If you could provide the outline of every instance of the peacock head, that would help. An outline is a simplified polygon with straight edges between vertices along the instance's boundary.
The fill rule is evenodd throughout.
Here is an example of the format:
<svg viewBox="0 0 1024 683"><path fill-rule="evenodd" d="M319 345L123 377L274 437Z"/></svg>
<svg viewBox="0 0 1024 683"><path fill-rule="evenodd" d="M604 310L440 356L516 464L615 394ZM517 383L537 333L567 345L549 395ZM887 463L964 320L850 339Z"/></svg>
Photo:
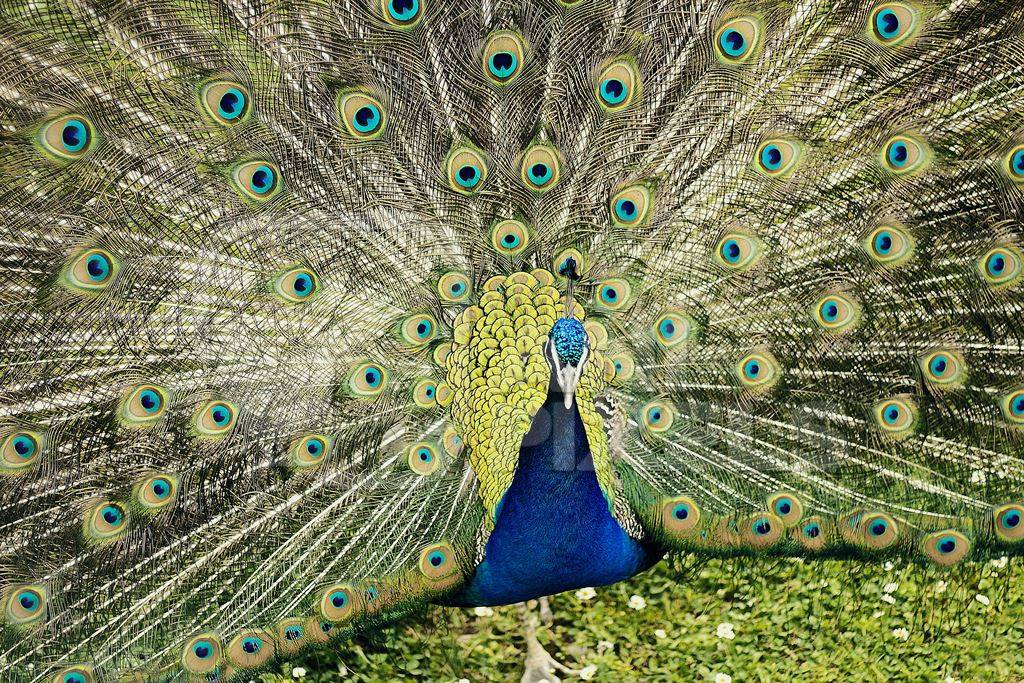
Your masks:
<svg viewBox="0 0 1024 683"><path fill-rule="evenodd" d="M589 356L589 347L587 334L581 322L574 318L560 318L553 325L548 340L545 345L545 356L564 396L564 405L568 410L572 405L576 388L583 373L584 366Z"/></svg>

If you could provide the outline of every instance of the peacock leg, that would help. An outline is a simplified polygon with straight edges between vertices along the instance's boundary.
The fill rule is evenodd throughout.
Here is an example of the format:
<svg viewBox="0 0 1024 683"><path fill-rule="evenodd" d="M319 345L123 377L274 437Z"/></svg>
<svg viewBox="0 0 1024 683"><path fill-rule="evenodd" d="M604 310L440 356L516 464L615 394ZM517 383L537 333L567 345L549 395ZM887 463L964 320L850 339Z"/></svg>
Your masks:
<svg viewBox="0 0 1024 683"><path fill-rule="evenodd" d="M569 675L578 676L580 672L565 666L553 658L545 649L537 638L537 628L539 623L536 614L524 603L518 603L517 606L523 626L525 640L527 647L524 672L520 683L560 683L556 670ZM540 618L545 621L552 616L546 598L542 598L540 604Z"/></svg>

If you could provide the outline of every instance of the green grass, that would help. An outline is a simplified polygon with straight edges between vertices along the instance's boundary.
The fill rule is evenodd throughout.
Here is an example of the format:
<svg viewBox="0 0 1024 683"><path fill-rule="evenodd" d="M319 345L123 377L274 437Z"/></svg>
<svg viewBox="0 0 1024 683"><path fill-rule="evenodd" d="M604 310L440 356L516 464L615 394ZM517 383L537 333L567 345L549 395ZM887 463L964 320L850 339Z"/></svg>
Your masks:
<svg viewBox="0 0 1024 683"><path fill-rule="evenodd" d="M735 681L947 681L1024 681L1024 563L980 563L948 571L933 567L877 565L781 560L768 565L746 560L692 562L672 570L664 563L627 583L597 589L595 598L582 600L570 592L551 599L555 620L552 628L542 628L538 637L559 661L576 669L596 665L595 681L714 681L717 674L727 674ZM281 675L263 674L264 682L294 682L293 666L306 669L302 682L426 680L435 681L519 681L523 663L523 641L516 607L501 607L482 617L471 610L432 608L420 617L408 619L373 636L342 644L332 651L311 654L281 667ZM734 639L718 637L718 624L732 623ZM639 610L628 607L631 595L641 595L647 606Z"/></svg>

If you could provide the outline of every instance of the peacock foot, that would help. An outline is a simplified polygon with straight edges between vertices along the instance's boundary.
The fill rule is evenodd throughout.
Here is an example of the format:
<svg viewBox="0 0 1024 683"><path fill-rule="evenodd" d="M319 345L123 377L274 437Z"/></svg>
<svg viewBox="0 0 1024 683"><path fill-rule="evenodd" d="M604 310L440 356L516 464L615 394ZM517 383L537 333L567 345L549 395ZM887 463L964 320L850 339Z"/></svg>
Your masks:
<svg viewBox="0 0 1024 683"><path fill-rule="evenodd" d="M523 627L527 648L524 670L520 683L561 683L557 672L574 676L578 676L580 671L567 667L554 659L546 650L537 638L537 630L540 620L549 626L554 618L546 598L541 598L539 602L539 616L524 603L517 604Z"/></svg>

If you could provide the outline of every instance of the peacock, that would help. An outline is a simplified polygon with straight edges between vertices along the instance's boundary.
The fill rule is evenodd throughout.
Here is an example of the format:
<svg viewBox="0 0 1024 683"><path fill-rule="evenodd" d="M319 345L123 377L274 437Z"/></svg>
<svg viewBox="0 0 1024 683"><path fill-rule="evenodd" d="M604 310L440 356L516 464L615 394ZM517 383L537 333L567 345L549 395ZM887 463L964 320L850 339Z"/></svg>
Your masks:
<svg viewBox="0 0 1024 683"><path fill-rule="evenodd" d="M908 560L945 567L1024 552L1024 7L1014 0L132 0L0 0L0 679L17 683L239 681L309 648L342 647L345 639L430 605L499 606L626 579L670 556Z"/></svg>

